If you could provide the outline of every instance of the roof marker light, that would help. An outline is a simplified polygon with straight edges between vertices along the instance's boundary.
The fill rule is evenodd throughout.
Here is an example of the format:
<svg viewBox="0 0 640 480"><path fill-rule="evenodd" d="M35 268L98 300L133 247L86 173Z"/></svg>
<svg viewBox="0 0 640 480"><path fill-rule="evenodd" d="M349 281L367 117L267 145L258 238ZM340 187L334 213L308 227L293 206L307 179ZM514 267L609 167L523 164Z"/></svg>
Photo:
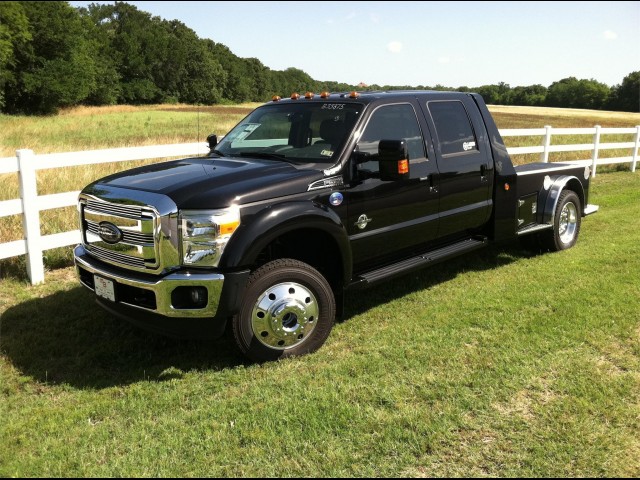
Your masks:
<svg viewBox="0 0 640 480"><path fill-rule="evenodd" d="M315 95L313 92L306 92L305 95L305 99L313 99Z"/></svg>
<svg viewBox="0 0 640 480"><path fill-rule="evenodd" d="M276 95L275 94L272 98L273 103L274 102L277 102L281 100L281 97Z"/></svg>
<svg viewBox="0 0 640 480"><path fill-rule="evenodd" d="M352 91L349 95L350 98L357 98L359 97L359 93L355 91Z"/></svg>
<svg viewBox="0 0 640 480"><path fill-rule="evenodd" d="M300 94L296 93L298 92L293 92L295 93L292 93L290 98L293 100L298 100L300 98Z"/></svg>
<svg viewBox="0 0 640 480"><path fill-rule="evenodd" d="M329 98L331 94L329 93L331 92L325 91L321 93L321 98Z"/></svg>

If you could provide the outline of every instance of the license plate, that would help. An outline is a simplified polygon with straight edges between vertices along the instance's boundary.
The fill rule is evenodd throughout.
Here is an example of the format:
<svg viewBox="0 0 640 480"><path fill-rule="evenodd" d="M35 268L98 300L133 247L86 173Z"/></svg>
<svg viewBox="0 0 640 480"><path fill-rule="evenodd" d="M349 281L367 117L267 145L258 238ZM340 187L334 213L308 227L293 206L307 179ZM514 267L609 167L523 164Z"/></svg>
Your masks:
<svg viewBox="0 0 640 480"><path fill-rule="evenodd" d="M110 280L94 275L94 280L95 292L98 296L109 300L115 302L115 297L114 282Z"/></svg>

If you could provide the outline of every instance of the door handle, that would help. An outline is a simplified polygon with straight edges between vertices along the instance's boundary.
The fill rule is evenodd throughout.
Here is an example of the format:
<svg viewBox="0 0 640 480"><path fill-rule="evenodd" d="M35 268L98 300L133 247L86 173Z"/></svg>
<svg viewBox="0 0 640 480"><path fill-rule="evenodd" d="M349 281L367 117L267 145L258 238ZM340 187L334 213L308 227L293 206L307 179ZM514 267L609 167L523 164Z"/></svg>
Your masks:
<svg viewBox="0 0 640 480"><path fill-rule="evenodd" d="M429 185L429 189L430 193L436 193L438 192L438 188L437 184L435 184L434 174L433 174L420 178L420 181L428 181Z"/></svg>
<svg viewBox="0 0 640 480"><path fill-rule="evenodd" d="M434 174L430 174L432 175L429 175L429 187L430 193L438 193L438 187L434 179L435 175Z"/></svg>
<svg viewBox="0 0 640 480"><path fill-rule="evenodd" d="M482 164L480 167L480 171L481 181L483 181L483 182L487 180L487 172L489 169L489 168L488 164Z"/></svg>

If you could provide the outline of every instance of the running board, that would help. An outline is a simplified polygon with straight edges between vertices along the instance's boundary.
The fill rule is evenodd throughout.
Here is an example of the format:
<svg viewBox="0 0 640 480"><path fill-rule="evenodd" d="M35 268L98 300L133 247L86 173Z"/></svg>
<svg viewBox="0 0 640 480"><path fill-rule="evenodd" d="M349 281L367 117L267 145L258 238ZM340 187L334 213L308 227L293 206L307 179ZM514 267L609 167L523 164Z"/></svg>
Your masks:
<svg viewBox="0 0 640 480"><path fill-rule="evenodd" d="M421 254L417 256L362 274L355 281L353 286L365 286L421 268L431 264L481 248L487 244L487 237L476 237L464 240L454 244Z"/></svg>

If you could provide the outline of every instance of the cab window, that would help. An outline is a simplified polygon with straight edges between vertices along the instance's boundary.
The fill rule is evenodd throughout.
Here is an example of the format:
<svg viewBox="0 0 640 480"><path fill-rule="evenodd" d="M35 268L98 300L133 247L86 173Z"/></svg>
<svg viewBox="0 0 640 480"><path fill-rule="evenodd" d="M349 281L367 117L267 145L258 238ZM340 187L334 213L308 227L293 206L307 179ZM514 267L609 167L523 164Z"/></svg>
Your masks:
<svg viewBox="0 0 640 480"><path fill-rule="evenodd" d="M365 173L375 174L379 172L378 161L378 147L381 140L406 140L409 154L409 160L413 161L426 158L425 146L422 134L413 106L409 104L397 104L380 107L374 111L365 128L357 145L357 151L363 161L359 166L359 170Z"/></svg>
<svg viewBox="0 0 640 480"><path fill-rule="evenodd" d="M465 107L460 101L431 101L427 106L433 120L439 140L441 151L443 156L459 154L478 150L476 137Z"/></svg>

